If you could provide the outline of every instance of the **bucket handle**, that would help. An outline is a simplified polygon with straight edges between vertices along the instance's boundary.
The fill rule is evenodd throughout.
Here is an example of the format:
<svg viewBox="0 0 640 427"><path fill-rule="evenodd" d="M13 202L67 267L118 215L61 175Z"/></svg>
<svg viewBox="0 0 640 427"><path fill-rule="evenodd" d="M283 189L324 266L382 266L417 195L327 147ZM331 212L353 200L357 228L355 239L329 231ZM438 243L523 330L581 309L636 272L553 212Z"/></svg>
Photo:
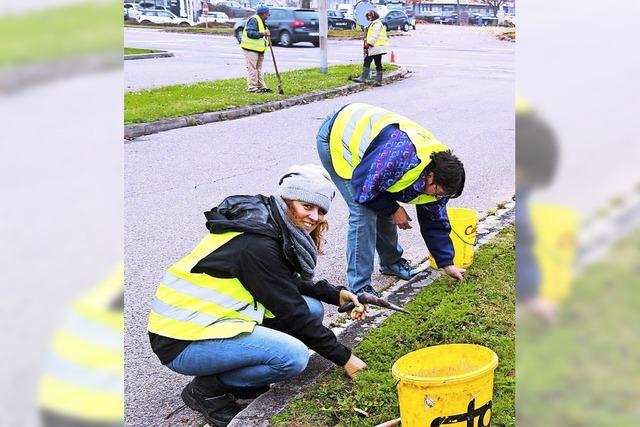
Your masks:
<svg viewBox="0 0 640 427"><path fill-rule="evenodd" d="M478 238L477 233L477 231L474 240L474 242L472 243L467 242L463 237L459 235L457 231L452 227L451 226L451 230L464 244L472 246L476 246Z"/></svg>

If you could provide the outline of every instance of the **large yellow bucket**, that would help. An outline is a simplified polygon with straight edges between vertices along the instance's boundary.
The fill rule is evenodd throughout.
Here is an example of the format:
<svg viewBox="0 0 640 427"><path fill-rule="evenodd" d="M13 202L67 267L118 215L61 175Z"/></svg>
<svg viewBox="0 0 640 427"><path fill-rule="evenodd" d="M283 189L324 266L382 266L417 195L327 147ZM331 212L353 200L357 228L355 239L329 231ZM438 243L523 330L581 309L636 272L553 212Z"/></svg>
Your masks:
<svg viewBox="0 0 640 427"><path fill-rule="evenodd" d="M491 350L482 346L470 344L449 344L424 348L405 355L396 361L392 368L392 375L398 382L398 394L402 427L437 427L451 424L455 427L489 427L491 419L494 371L498 363L498 356ZM468 424L467 419L473 419L473 424Z"/></svg>
<svg viewBox="0 0 640 427"><path fill-rule="evenodd" d="M447 212L451 228L450 237L453 243L455 252L454 261L454 265L460 268L467 268L472 264L477 236L478 212L474 210L463 208L454 208L448 207ZM430 255L430 261L431 267L435 269L439 268L434 258Z"/></svg>

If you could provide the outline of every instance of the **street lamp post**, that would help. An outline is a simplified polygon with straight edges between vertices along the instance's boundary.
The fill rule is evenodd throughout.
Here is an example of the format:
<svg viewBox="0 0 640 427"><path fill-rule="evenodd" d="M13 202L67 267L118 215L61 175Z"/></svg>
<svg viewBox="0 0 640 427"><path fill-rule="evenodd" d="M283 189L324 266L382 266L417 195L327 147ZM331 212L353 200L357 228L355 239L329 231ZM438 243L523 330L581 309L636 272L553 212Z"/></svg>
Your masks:
<svg viewBox="0 0 640 427"><path fill-rule="evenodd" d="M327 44L328 40L328 28L327 5L327 0L318 0L319 6L319 31L320 53L320 69L321 73L328 73L328 48Z"/></svg>

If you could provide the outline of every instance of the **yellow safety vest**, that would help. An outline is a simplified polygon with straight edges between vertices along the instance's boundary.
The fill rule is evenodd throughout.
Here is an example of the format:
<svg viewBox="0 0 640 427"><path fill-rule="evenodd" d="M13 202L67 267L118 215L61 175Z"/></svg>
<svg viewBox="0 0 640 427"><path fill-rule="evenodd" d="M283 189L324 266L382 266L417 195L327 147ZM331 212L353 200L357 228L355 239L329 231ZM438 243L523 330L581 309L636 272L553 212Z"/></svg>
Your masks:
<svg viewBox="0 0 640 427"><path fill-rule="evenodd" d="M124 416L124 351L123 347L124 331L123 309L121 304L124 287L124 269L122 265L101 283L76 301L68 312L61 327L55 333L45 372L40 381L38 401L41 410L55 414L66 419L72 424L85 422L98 423L122 423Z"/></svg>
<svg viewBox="0 0 640 427"><path fill-rule="evenodd" d="M248 37L247 30L247 25L245 25L242 35L241 44L241 48L262 53L265 52L267 45L267 40L263 37L259 39L253 39ZM251 19L255 18L258 23L258 31L264 34L265 26L260 16L255 14Z"/></svg>
<svg viewBox="0 0 640 427"><path fill-rule="evenodd" d="M427 130L413 121L390 111L364 103L353 103L342 109L336 117L331 130L329 143L332 163L337 174L344 179L352 179L353 171L361 161L363 155L371 143L385 127L391 124L398 124L400 129L407 133L416 149L417 156L420 160L419 164L405 173L396 183L389 187L387 191L393 193L399 192L411 186L419 177L431 160L430 157L433 152L445 151L449 148L441 143ZM436 201L436 197L423 194L408 202L414 204L422 204Z"/></svg>
<svg viewBox="0 0 640 427"><path fill-rule="evenodd" d="M157 288L148 323L148 330L159 335L176 339L193 341L197 340L229 338L242 333L251 333L256 324L261 324L264 317L271 318L275 316L262 305L255 300L237 278L217 278L204 273L190 273L194 266L204 258L232 239L243 233L239 232L228 232L221 234L209 234L184 258L169 268L162 281Z"/></svg>
<svg viewBox="0 0 640 427"><path fill-rule="evenodd" d="M386 30L381 20L382 19L377 19L370 24L368 28L367 35L367 41L372 37L373 29L374 24L377 23L381 26L380 30L379 35L377 39L374 44L374 46L384 46L388 45L388 38Z"/></svg>

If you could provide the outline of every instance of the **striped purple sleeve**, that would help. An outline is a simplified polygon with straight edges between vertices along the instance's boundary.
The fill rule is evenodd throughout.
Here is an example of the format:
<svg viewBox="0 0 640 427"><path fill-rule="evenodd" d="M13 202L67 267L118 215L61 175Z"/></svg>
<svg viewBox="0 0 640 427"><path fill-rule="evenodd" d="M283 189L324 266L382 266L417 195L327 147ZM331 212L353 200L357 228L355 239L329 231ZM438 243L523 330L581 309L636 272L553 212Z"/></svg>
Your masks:
<svg viewBox="0 0 640 427"><path fill-rule="evenodd" d="M386 141L380 142L371 153L367 154L354 172L352 183L354 187L357 202L362 203L368 202L375 198L401 179L406 172L416 166L419 162L416 152L415 147L406 133L396 128L390 133Z"/></svg>

